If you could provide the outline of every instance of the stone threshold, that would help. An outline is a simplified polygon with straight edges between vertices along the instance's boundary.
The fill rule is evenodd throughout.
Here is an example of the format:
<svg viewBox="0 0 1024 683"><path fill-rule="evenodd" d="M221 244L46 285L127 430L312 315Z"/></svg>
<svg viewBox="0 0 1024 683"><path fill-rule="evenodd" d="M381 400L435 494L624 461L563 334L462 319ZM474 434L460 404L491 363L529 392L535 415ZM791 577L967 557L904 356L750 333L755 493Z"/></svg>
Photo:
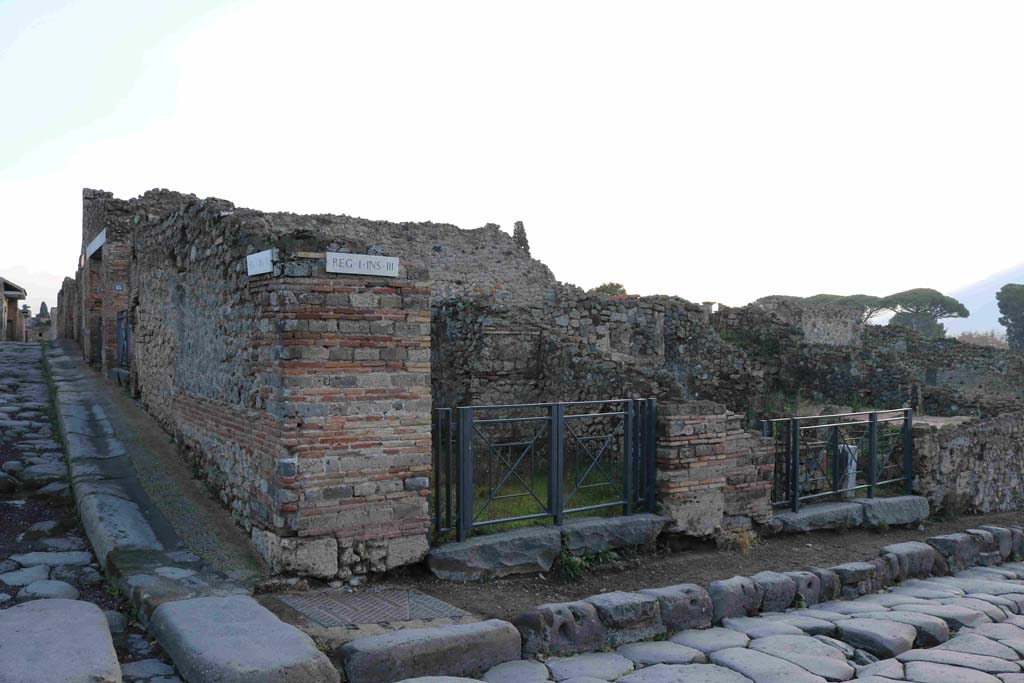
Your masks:
<svg viewBox="0 0 1024 683"><path fill-rule="evenodd" d="M930 512L928 500L924 496L903 495L887 497L858 498L845 502L828 502L805 505L798 511L776 512L769 524L769 529L777 533L796 533L813 531L862 527L877 528L918 524L927 518Z"/></svg>
<svg viewBox="0 0 1024 683"><path fill-rule="evenodd" d="M543 573L549 571L563 550L574 556L592 556L604 551L627 547L646 546L654 543L670 519L654 514L643 513L616 517L585 517L566 521L560 526L537 526L478 536L463 542L446 543L432 548L427 557L427 564L434 575L441 579L459 582L478 581L519 574Z"/></svg>
<svg viewBox="0 0 1024 683"><path fill-rule="evenodd" d="M128 597L136 616L163 648L185 680L227 683L267 683L289 680L317 683L338 683L340 674L307 634L281 620L251 597L249 588L206 567L197 556L185 549L169 526L154 519L156 513L138 481L126 451L101 406L92 401L80 373L62 348L50 349L44 356L56 385L56 405L61 432L66 442L73 495L84 529L109 580Z"/></svg>

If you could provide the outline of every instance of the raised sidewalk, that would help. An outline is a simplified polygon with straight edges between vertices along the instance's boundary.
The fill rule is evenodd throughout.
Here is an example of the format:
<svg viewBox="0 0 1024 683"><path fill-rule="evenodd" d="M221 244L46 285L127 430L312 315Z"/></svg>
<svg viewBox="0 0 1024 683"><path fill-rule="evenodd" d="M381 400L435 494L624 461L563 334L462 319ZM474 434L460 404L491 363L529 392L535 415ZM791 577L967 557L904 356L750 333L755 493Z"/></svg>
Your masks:
<svg viewBox="0 0 1024 683"><path fill-rule="evenodd" d="M62 434L66 440L73 493L84 528L107 575L129 597L134 611L191 683L259 683L284 682L337 683L338 672L309 636L282 621L250 597L251 586L262 570L247 541L225 511L204 495L187 474L187 467L174 457L173 448L162 449L157 442L168 443L167 436L135 406L77 359L77 350L68 344L48 348L45 359L56 386L56 403ZM156 495L148 496L146 482ZM181 537L193 537L191 544Z"/></svg>

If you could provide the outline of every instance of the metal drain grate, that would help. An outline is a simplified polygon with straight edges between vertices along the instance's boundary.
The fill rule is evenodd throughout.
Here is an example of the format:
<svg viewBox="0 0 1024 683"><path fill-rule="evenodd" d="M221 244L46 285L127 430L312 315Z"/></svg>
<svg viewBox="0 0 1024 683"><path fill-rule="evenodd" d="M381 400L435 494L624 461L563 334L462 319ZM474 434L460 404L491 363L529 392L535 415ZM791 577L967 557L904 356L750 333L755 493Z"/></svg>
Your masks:
<svg viewBox="0 0 1024 683"><path fill-rule="evenodd" d="M297 594L287 594L278 596L281 601L307 618L325 627L341 627L368 624L469 616L467 613L431 596L414 591L387 590L370 592L348 593L340 591L329 590Z"/></svg>

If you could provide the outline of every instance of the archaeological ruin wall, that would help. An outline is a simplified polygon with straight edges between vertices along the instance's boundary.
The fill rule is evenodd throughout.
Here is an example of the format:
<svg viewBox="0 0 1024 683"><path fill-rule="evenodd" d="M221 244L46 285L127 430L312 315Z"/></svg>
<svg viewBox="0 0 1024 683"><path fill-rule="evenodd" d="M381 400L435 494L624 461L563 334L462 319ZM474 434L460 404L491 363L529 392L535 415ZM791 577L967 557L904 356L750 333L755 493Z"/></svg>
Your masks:
<svg viewBox="0 0 1024 683"><path fill-rule="evenodd" d="M115 351L107 335L122 315L131 324L129 385L144 406L174 437L198 471L217 492L275 570L331 578L388 569L420 559L427 549L427 498L430 480L430 304L437 293L536 308L551 298L556 282L547 267L532 259L495 226L466 231L448 225L375 222L343 216L268 214L236 207L229 202L155 189L133 200L119 200L104 192L85 190L83 197L83 258L75 280L67 279L60 297L82 313L61 323L65 336L78 340L86 356L104 370L114 370ZM396 278L327 272L327 255L336 252L400 257ZM249 273L247 258L261 251L271 264L268 272ZM427 263L439 274L431 278Z"/></svg>
<svg viewBox="0 0 1024 683"><path fill-rule="evenodd" d="M158 190L128 201L87 189L83 196L83 256L75 279L66 278L58 303L60 334L78 340L87 358L106 371L116 368L119 315L131 326L124 372L135 395L173 436L276 570L331 578L384 570L419 559L426 550L431 466L431 407L653 397L664 407L659 446L659 501L675 533L716 537L763 524L770 516L768 447L748 431L760 416L786 414L814 405L858 409L903 406L938 415L996 415L1021 405L1024 369L1020 355L943 340L924 340L908 330L861 325L847 308L774 302L716 310L675 297L606 296L563 284L494 225L471 231L435 223L393 223L340 216L265 213L237 207L229 202ZM327 272L325 255L337 252L400 257L398 278ZM968 468L967 449L928 449L926 457ZM246 259L256 253L269 253L270 271L250 274Z"/></svg>
<svg viewBox="0 0 1024 683"><path fill-rule="evenodd" d="M918 421L914 429L915 455L915 490L928 498L933 511L948 516L1024 510L1024 410L1018 409L990 417L943 421Z"/></svg>

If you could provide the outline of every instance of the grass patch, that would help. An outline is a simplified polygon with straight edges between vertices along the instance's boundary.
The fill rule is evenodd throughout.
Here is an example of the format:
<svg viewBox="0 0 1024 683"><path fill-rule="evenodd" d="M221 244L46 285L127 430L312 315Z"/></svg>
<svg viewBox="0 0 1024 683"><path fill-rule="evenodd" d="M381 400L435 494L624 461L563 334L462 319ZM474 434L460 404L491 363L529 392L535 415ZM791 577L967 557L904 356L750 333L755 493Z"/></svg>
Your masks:
<svg viewBox="0 0 1024 683"><path fill-rule="evenodd" d="M553 524L553 517L542 517L531 519L513 519L546 512L548 496L548 472L534 473L532 481L524 474L521 480L512 476L495 495L499 498L488 501L493 491L493 485L483 482L474 484L473 512L477 523L501 519L514 520L474 528L471 534L479 536L533 526ZM613 481L611 485L605 485L579 488L565 504L567 508L587 507L623 500L623 484L619 481ZM565 514L567 518L582 516L594 517L617 516L623 514L623 505L613 505L608 507ZM451 531L435 535L435 540L442 542L454 540L455 532ZM576 487L573 479L567 475L563 489L566 495ZM453 485L451 507L455 515L457 508L457 494ZM442 495L441 508L445 507L444 488L438 488L432 495Z"/></svg>

